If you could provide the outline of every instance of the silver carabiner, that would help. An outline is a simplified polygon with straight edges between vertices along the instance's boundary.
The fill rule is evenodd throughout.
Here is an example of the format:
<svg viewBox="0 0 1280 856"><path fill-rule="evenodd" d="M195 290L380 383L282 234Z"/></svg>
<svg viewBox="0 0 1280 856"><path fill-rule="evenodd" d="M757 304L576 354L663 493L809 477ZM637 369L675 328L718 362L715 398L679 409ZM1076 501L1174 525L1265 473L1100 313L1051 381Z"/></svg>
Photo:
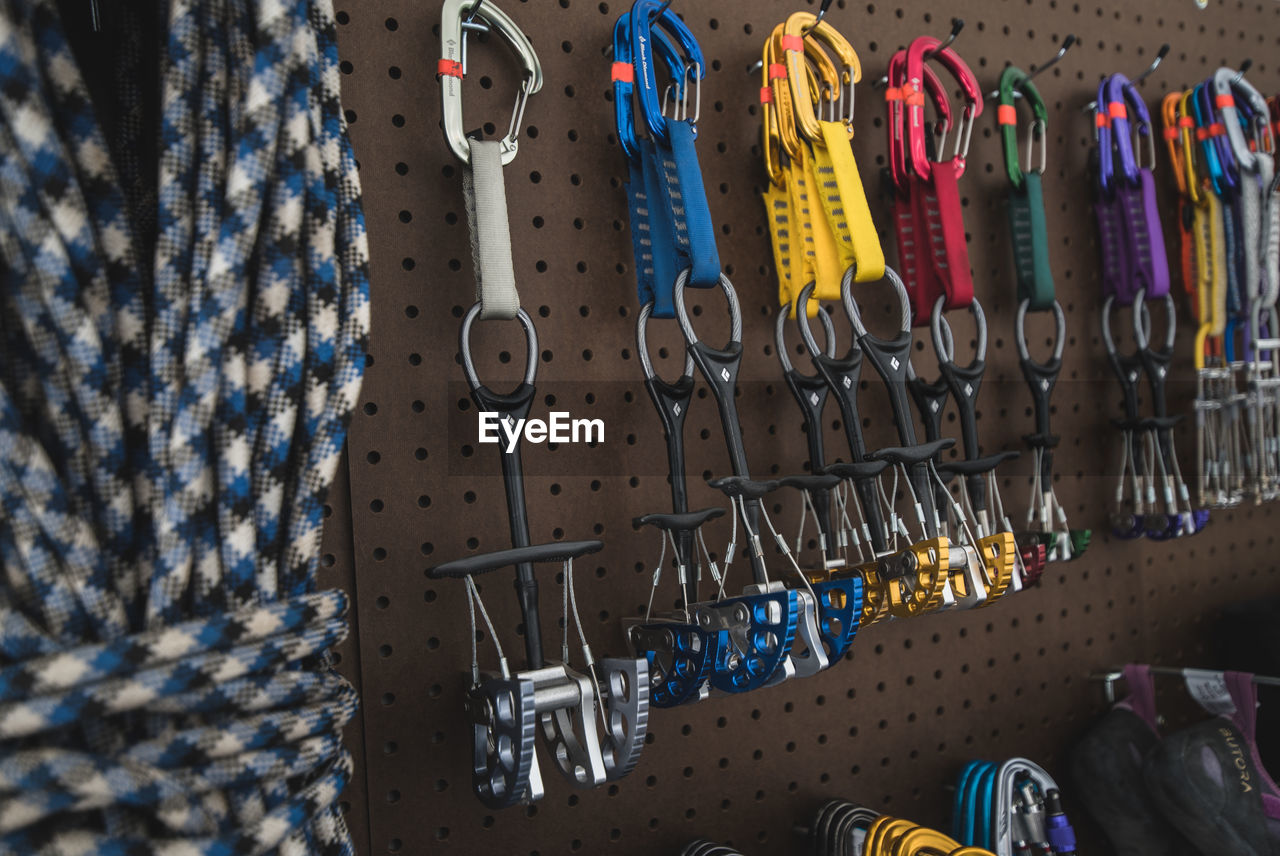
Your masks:
<svg viewBox="0 0 1280 856"><path fill-rule="evenodd" d="M1047 127L1045 120L1041 119L1036 119L1028 126L1026 146L1026 164L1023 172L1043 175L1046 170L1047 162L1047 142L1045 138ZM1037 167L1033 169L1034 153L1034 145L1036 140L1040 140L1040 155Z"/></svg>
<svg viewBox="0 0 1280 856"><path fill-rule="evenodd" d="M682 87L681 110L680 120L689 120L695 135L697 122L700 116L701 100L702 67L698 62L692 62L686 66L685 74L687 78L691 79L695 93L694 111L691 119L689 118L688 103L689 83L685 82Z"/></svg>
<svg viewBox="0 0 1280 856"><path fill-rule="evenodd" d="M519 132L528 98L541 89L543 80L540 63L529 40L508 15L494 5L493 0L445 0L441 20L442 58L438 67L438 77L441 82L443 121L446 139L455 156L464 163L469 163L469 147L463 120L461 82L466 73L467 52L466 45L467 30L488 29L496 31L511 47L521 62L523 74L506 136L501 141L501 163L506 166L517 154Z"/></svg>

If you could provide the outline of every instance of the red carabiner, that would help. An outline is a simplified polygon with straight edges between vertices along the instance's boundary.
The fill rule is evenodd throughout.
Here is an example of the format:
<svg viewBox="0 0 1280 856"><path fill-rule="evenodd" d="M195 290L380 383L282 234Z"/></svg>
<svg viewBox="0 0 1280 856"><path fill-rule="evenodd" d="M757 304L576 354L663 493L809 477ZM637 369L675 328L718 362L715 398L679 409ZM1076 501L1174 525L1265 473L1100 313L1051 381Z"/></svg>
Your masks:
<svg viewBox="0 0 1280 856"><path fill-rule="evenodd" d="M907 48L906 69L907 84L918 88L926 78L926 59L935 59L955 77L965 98L965 105L960 124L956 132L956 143L952 159L956 179L962 175L973 126L977 118L982 115L984 103L983 96L975 76L966 63L950 48L938 49L942 41L929 35L914 39ZM927 156L923 132L924 118L923 99L916 104L907 104L906 126L913 168L921 180L929 181L931 169ZM940 160L944 153L938 152Z"/></svg>
<svg viewBox="0 0 1280 856"><path fill-rule="evenodd" d="M885 95L888 112L887 130L890 155L890 172L895 185L905 192L910 179L908 161L908 139L910 135L906 126L907 108L909 103L919 107L922 117L925 95L906 78L906 50L899 50L891 58L887 74L888 84ZM925 66L923 70L923 84L925 92L932 101L938 118L935 128L935 136L943 140L954 122L949 99L939 78L932 68ZM923 147L923 133L920 138Z"/></svg>
<svg viewBox="0 0 1280 856"><path fill-rule="evenodd" d="M891 166L899 191L894 210L900 262L912 301L914 325L927 325L938 303L947 309L968 307L973 301L973 286L957 179L963 174L973 124L983 111L983 97L974 74L958 55L935 38L926 36L915 39L905 51L899 51L890 62L890 82L897 85L898 98L890 101L890 146ZM943 138L953 122L950 104L939 81L925 60L934 58L957 79L965 99L964 114L957 129L952 158L944 161L943 140L936 141L938 162L930 161L925 136L925 107L922 87L934 96ZM936 164L947 164L941 169L932 169Z"/></svg>

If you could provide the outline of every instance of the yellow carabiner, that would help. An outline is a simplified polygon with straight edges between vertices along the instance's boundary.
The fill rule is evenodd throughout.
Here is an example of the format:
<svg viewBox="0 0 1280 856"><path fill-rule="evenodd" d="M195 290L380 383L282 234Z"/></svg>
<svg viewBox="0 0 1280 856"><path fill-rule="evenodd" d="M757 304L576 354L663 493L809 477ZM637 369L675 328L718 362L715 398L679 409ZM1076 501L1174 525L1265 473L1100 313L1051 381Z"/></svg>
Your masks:
<svg viewBox="0 0 1280 856"><path fill-rule="evenodd" d="M893 856L895 844L908 832L916 826L912 822L882 814L869 826L864 842L863 856Z"/></svg>
<svg viewBox="0 0 1280 856"><path fill-rule="evenodd" d="M961 847L960 843L938 831L926 827L918 826L904 834L898 841L894 851L897 856L947 856Z"/></svg>
<svg viewBox="0 0 1280 856"><path fill-rule="evenodd" d="M809 54L809 45L815 40L830 49L836 56L842 67L837 92L849 92L849 107L839 118L846 125L849 138L853 133L852 121L854 84L861 80L862 72L859 58L847 40L825 21L816 21L816 16L807 12L796 12L789 16L785 23L781 46L786 53L789 82L795 95L796 118L801 132L812 142L822 142L823 137L818 118L809 103L817 100L807 90L807 80L803 72L803 57ZM802 51L799 39L803 39L804 47Z"/></svg>
<svg viewBox="0 0 1280 856"><path fill-rule="evenodd" d="M801 143L796 126L797 114L814 116L813 106L820 99L822 90L839 91L840 75L831 59L812 37L802 37L794 52L787 46L793 44L782 23L775 27L768 40L768 60L765 66L773 95L778 132L784 149L791 158L799 159ZM803 82L798 90L793 82L796 78ZM785 64L777 61L785 54L787 60ZM794 76L790 67L793 62L795 66ZM818 90L812 85L816 81Z"/></svg>
<svg viewBox="0 0 1280 856"><path fill-rule="evenodd" d="M762 50L761 66L762 82L760 93L762 124L762 156L767 174L771 183L778 188L783 187L783 176L781 143L778 133L778 125L776 117L777 105L770 79L770 70L773 56L771 48L772 38L765 41Z"/></svg>

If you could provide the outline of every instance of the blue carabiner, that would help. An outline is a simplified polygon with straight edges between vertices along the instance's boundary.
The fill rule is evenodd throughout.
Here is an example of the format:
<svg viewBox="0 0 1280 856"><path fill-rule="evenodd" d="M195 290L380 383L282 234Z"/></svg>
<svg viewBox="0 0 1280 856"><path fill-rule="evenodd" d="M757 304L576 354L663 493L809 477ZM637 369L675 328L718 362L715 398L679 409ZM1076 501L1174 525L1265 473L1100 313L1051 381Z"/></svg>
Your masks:
<svg viewBox="0 0 1280 856"><path fill-rule="evenodd" d="M631 28L632 46L631 55L639 85L636 90L641 112L652 137L663 146L669 145L669 137L661 106L661 92L658 87L651 59L650 37L654 23L658 23L672 35L684 53L684 67L686 75L691 73L696 87L705 78L706 64L699 44L689 28L663 4L663 0L636 0L630 13L633 24Z"/></svg>
<svg viewBox="0 0 1280 856"><path fill-rule="evenodd" d="M1207 133L1199 140L1204 154L1215 193L1220 196L1228 195L1235 185L1224 158L1231 158L1230 153L1211 132L1216 116L1208 81L1195 87L1195 93L1192 99L1197 129Z"/></svg>
<svg viewBox="0 0 1280 856"><path fill-rule="evenodd" d="M616 128L619 142L628 158L634 160L640 156L636 133L634 104L633 99L635 73L632 52L631 12L626 12L619 17L615 24L613 35L613 51L614 59L612 77L614 96ZM667 66L676 89L675 98L682 97L686 83L687 71L681 54L663 28L652 31L657 44L656 52ZM671 15L668 9L664 16Z"/></svg>

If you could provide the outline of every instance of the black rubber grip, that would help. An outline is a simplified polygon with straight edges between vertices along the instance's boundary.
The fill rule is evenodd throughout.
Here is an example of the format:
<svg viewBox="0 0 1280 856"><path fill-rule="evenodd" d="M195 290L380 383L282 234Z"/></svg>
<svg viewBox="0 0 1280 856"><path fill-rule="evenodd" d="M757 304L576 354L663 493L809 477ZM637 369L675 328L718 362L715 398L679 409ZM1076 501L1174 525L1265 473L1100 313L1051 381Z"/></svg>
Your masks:
<svg viewBox="0 0 1280 856"><path fill-rule="evenodd" d="M1174 416L1156 417L1150 417L1144 418L1139 422L1140 427L1146 430L1158 430L1160 431L1171 430L1183 420L1183 415L1179 414Z"/></svg>
<svg viewBox="0 0 1280 856"><path fill-rule="evenodd" d="M426 573L429 578L459 578L484 573L511 566L528 563L562 562L598 552L603 549L603 542L599 540L582 541L556 542L479 554L448 562L428 569Z"/></svg>
<svg viewBox="0 0 1280 856"><path fill-rule="evenodd" d="M889 467L888 461L882 460L850 462L835 463L826 467L824 472L842 479L850 479L856 481L863 481L876 477Z"/></svg>
<svg viewBox="0 0 1280 856"><path fill-rule="evenodd" d="M740 476L729 476L707 481L709 486L722 492L727 496L734 497L741 496L750 499L759 499L780 487L780 483L774 480L764 481L759 481Z"/></svg>
<svg viewBox="0 0 1280 856"><path fill-rule="evenodd" d="M814 475L793 475L779 479L778 482L781 486L811 492L830 490L838 486L842 480L838 475L816 474Z"/></svg>
<svg viewBox="0 0 1280 856"><path fill-rule="evenodd" d="M1046 435L1038 433L1034 434L1023 435L1023 439L1026 444L1033 448L1041 448L1050 449L1056 447L1060 441L1060 436L1053 434Z"/></svg>
<svg viewBox="0 0 1280 856"><path fill-rule="evenodd" d="M1015 450L1007 450L998 453L969 460L962 460L950 461L946 466L950 471L963 476L971 476L984 474L993 470L1000 464L1006 461L1018 458L1021 454Z"/></svg>
<svg viewBox="0 0 1280 856"><path fill-rule="evenodd" d="M952 447L955 443L955 438L947 437L932 441L907 447L888 447L869 453L868 458L875 460L882 460L895 464L901 464L909 466L925 462L935 457L940 451Z"/></svg>
<svg viewBox="0 0 1280 856"><path fill-rule="evenodd" d="M633 519L633 526L638 529L647 525L666 531L695 531L708 521L721 517L727 512L723 507L710 507L701 510L681 513L651 513Z"/></svg>

